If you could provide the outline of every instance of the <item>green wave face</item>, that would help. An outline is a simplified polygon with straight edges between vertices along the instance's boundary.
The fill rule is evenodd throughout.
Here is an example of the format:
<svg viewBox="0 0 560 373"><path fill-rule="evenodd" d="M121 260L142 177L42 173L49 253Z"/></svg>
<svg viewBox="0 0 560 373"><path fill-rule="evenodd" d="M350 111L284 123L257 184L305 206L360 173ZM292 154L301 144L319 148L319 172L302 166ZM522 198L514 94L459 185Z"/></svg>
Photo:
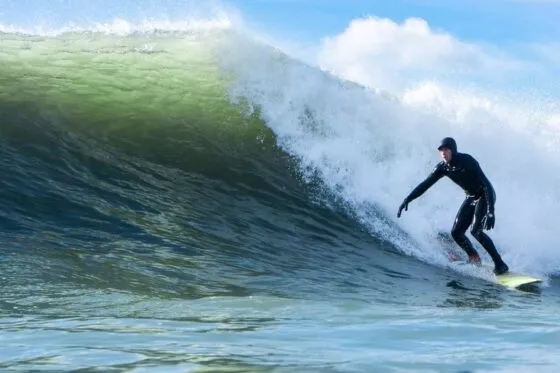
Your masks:
<svg viewBox="0 0 560 373"><path fill-rule="evenodd" d="M334 135L325 128L322 112L327 116L339 109L330 105L329 96L321 96L321 87L337 92L340 82L316 69L304 66L271 49L226 29L205 31L134 33L119 35L96 32L71 32L49 37L17 34L2 34L1 60L5 66L0 73L0 108L11 120L0 127L4 134L59 153L57 162L68 164L71 169L84 169L83 159L86 155L118 168L127 169L125 156L132 156L139 169L147 170L146 161L168 168L163 173L174 175L171 168L187 172L190 177L195 174L248 188L251 196L265 192L269 200L284 196L289 200L295 197L298 205L309 198L307 186L311 186L312 199L332 200L332 192L322 184L324 175L314 174L315 163L300 163L298 151L291 148L292 139L302 148L307 140L311 145ZM314 96L294 97L276 85L285 80L291 85L308 82L321 82L317 91L318 107L312 108ZM295 134L285 134L279 122L297 127ZM259 91L266 102L275 104L264 113L258 110L267 104L259 100ZM257 85L248 92L244 92L245 83ZM353 86L342 93L363 91ZM63 150L79 153L71 159ZM287 200L275 200L278 206L287 205ZM312 184L301 183L302 173ZM271 91L259 89L274 84ZM87 146L77 145L73 142L88 142ZM91 183L87 176L83 176L83 183ZM273 110L277 102L281 110Z"/></svg>
<svg viewBox="0 0 560 373"><path fill-rule="evenodd" d="M214 48L228 36L217 31L204 34L178 34L168 33L143 35L139 34L118 37L95 33L69 33L54 37L25 36L12 34L3 34L0 55L3 65L1 75L0 100L5 104L31 103L42 110L55 110L72 119L72 125L107 131L138 130L138 126L160 126L164 123L183 123L188 127L202 131L209 130L232 133L247 130L247 121L242 111L230 104L227 97L227 79L220 71L215 61Z"/></svg>
<svg viewBox="0 0 560 373"><path fill-rule="evenodd" d="M135 33L123 36L94 32L75 32L49 37L14 34L2 34L2 46L0 56L3 66L0 72L0 104L7 119L0 129L6 137L17 136L25 141L40 142L45 141L45 127L88 138L98 144L116 146L120 151L161 164L208 173L217 178L242 178L231 174L231 170L252 167L256 173L273 175L277 171L286 172L285 154L278 152L275 137L256 113L247 111L247 105L232 102L228 94L231 76L219 67L220 55L215 52L234 38L230 30L211 30L203 32L169 32ZM22 126L19 116L24 114L33 122L34 126ZM56 142L45 146L60 147Z"/></svg>
<svg viewBox="0 0 560 373"><path fill-rule="evenodd" d="M345 241L355 241L355 222L314 203L300 179L291 157L276 147L276 138L261 119L258 110L252 111L231 90L235 72L223 67L221 58L235 47L236 36L225 32L200 33L160 33L119 36L96 33L68 33L52 37L2 34L1 58L4 68L0 72L0 170L5 176L0 183L0 200L5 208L0 213L0 223L26 238L13 244L19 249L37 248L37 261L50 260L58 265L74 255L98 255L101 262L116 266L129 265L132 269L122 288L158 294L167 292L167 285L158 281L160 270L169 272L163 278L182 278L188 286L176 291L188 297L246 292L253 286L268 290L267 283L250 285L252 271L280 272L279 279L300 265L299 257L317 255L310 262L322 267L324 253L332 248L334 254ZM90 276L75 281L98 287L101 279L108 276L103 266L94 266ZM65 279L66 268L51 271ZM110 253L120 259L114 261L103 254ZM284 280L287 291L292 287Z"/></svg>
<svg viewBox="0 0 560 373"><path fill-rule="evenodd" d="M25 206L17 215L23 220L37 209L23 201L38 194L55 195L57 210L61 216L76 214L80 216L100 212L105 216L94 219L117 217L154 230L160 223L160 213L171 214L166 219L175 221L202 216L212 222L228 202L236 196L275 205L274 209L283 209L293 203L308 210L307 196L291 157L277 146L275 136L260 118L258 111L248 111L249 106L230 97L231 74L220 67L223 50L237 38L228 29L208 32L171 32L130 34L124 36L77 32L48 37L2 33L0 85L0 143L6 153L6 171L11 177L9 191L13 212ZM50 215L49 201L41 210L46 212L35 221L56 221L56 225L66 225ZM153 219L137 220L138 209L153 212ZM257 207L243 208L243 214L254 215ZM241 212L231 209L233 216Z"/></svg>

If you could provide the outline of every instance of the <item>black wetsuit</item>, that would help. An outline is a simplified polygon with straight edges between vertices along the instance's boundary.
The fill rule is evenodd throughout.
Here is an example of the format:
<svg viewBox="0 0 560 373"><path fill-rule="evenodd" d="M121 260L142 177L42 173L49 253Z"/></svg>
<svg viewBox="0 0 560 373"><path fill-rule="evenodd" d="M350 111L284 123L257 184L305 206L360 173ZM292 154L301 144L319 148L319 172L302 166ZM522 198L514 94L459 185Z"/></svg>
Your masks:
<svg viewBox="0 0 560 373"><path fill-rule="evenodd" d="M496 268L506 267L489 236L484 233L483 220L487 213L493 214L496 197L494 189L477 162L471 155L454 151L449 165L443 161L439 163L428 177L413 190L405 200L406 204L420 196L442 177L447 176L465 191L466 197L458 212L451 232L452 236L459 246L470 256L478 255L471 243L464 234L473 221L471 233L485 249L493 259Z"/></svg>

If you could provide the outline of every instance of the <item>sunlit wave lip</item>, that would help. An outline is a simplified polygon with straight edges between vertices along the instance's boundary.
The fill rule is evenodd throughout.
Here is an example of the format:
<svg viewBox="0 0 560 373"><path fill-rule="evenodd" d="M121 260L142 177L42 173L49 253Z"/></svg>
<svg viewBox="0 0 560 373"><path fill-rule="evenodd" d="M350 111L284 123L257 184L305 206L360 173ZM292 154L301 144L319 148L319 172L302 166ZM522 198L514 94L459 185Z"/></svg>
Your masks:
<svg viewBox="0 0 560 373"><path fill-rule="evenodd" d="M39 25L31 27L24 27L0 24L0 33L45 36L53 37L68 33L101 33L109 35L125 36L135 34L148 34L162 32L187 32L200 31L225 30L233 28L235 23L228 14L223 13L211 18L187 18L179 20L172 20L148 19L137 22L131 22L121 18L117 18L109 23L103 23L97 22L84 26L71 23L65 26L53 28Z"/></svg>

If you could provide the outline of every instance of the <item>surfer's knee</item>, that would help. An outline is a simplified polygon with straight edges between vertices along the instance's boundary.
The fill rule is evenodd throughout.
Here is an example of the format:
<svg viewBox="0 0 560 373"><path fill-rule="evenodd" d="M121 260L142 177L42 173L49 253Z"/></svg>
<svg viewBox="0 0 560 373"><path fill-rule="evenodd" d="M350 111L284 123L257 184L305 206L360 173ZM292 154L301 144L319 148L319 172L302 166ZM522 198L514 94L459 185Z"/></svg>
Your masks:
<svg viewBox="0 0 560 373"><path fill-rule="evenodd" d="M471 231L471 235L476 239L479 241L483 240L484 238L484 233L482 229L478 228L479 229L472 229Z"/></svg>
<svg viewBox="0 0 560 373"><path fill-rule="evenodd" d="M463 240L465 236L463 231L456 229L452 229L451 231L451 235L456 242L459 242Z"/></svg>

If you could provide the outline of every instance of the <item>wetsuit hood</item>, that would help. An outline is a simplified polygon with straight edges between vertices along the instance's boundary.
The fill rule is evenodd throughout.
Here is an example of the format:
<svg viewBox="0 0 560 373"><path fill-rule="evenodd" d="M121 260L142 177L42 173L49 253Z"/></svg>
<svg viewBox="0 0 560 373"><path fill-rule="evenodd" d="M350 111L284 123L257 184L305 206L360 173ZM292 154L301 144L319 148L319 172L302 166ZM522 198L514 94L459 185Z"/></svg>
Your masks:
<svg viewBox="0 0 560 373"><path fill-rule="evenodd" d="M455 155L457 152L457 146L456 142L453 138L449 137L447 137L442 139L440 145L438 146L438 150L440 150L443 148L447 148L451 150L453 155Z"/></svg>

